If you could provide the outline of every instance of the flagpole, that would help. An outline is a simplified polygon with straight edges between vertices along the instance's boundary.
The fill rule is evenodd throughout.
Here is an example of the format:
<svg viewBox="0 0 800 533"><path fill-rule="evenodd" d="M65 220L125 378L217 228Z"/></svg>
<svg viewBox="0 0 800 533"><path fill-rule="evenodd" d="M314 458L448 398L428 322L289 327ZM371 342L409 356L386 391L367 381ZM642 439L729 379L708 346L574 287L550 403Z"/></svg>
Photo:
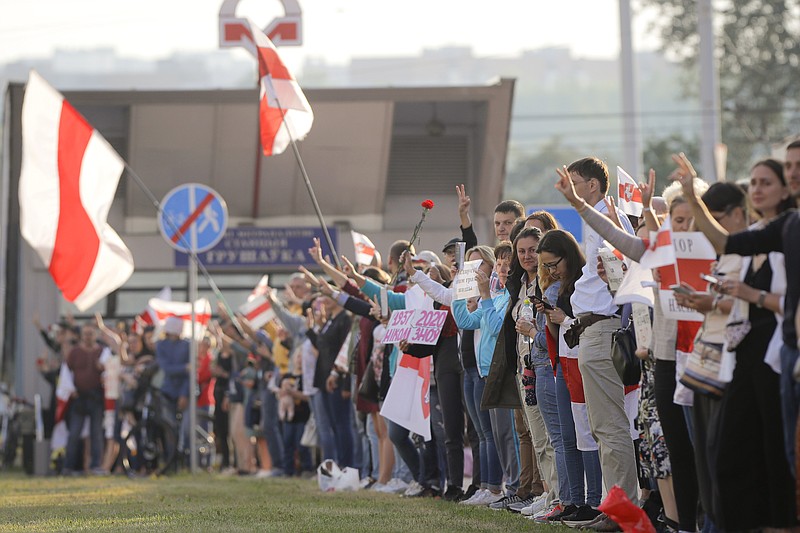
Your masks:
<svg viewBox="0 0 800 533"><path fill-rule="evenodd" d="M342 271L342 265L337 251L334 246L311 183L289 124L286 119L286 113L279 100L276 92L273 87L271 93L274 97L275 104L280 112L282 122L286 130L290 143L312 203L320 224L326 241L331 251L333 258L338 269ZM271 80L267 79L267 83L272 85Z"/></svg>
<svg viewBox="0 0 800 533"><path fill-rule="evenodd" d="M194 262L208 282L209 286L217 299L222 302L229 317L239 333L244 336L244 330L236 317L234 312L208 271L192 247L186 239L185 235L179 231L179 229L172 220L170 216L162 216L165 221L175 233L178 237L180 242L187 251L190 256L190 260ZM159 201L129 164L123 159L125 168L140 188L145 194L155 208L159 216L163 215L163 210ZM194 310L194 302L191 302L192 308Z"/></svg>
<svg viewBox="0 0 800 533"><path fill-rule="evenodd" d="M326 240L330 249L337 267L341 270L342 266L338 253L334 246L319 205L298 149L294 139L289 132L290 141L294 154L299 166L307 189L318 218ZM284 125L286 123L284 117ZM288 132L288 124L287 129Z"/></svg>

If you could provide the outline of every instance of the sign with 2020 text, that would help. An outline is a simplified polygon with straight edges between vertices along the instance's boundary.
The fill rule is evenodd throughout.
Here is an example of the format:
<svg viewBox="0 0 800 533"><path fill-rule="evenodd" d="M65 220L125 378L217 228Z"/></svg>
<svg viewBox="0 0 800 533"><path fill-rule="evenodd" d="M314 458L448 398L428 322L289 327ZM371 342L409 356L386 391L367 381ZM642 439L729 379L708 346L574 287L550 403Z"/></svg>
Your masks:
<svg viewBox="0 0 800 533"><path fill-rule="evenodd" d="M436 345L447 316L448 311L442 310L432 310L410 309L408 310L397 310L393 311L384 337L382 341L383 344L396 344L404 340L411 344L417 344Z"/></svg>

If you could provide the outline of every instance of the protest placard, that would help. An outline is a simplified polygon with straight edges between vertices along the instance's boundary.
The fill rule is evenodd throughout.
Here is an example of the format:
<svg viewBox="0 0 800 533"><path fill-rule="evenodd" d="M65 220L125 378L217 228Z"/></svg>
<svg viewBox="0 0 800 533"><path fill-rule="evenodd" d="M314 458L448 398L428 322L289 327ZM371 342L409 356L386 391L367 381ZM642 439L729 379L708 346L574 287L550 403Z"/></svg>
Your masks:
<svg viewBox="0 0 800 533"><path fill-rule="evenodd" d="M477 282L476 275L478 268L481 264L483 260L480 259L472 261L466 261L458 272L453 283L453 290L455 290L454 300L476 297L480 295Z"/></svg>
<svg viewBox="0 0 800 533"><path fill-rule="evenodd" d="M383 344L395 344L405 340L412 344L418 344L435 345L438 341L443 326L447 317L448 311L442 310L429 310L418 309L414 310L395 310L392 315L383 340Z"/></svg>

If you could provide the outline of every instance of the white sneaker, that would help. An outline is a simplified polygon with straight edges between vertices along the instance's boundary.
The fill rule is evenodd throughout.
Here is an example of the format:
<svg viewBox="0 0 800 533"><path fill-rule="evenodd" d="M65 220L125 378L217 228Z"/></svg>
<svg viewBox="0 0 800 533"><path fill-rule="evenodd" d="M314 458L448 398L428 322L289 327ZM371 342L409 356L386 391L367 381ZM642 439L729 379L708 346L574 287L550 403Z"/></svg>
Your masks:
<svg viewBox="0 0 800 533"><path fill-rule="evenodd" d="M415 480L413 480L407 487L403 494L404 497L415 497L422 493L426 489Z"/></svg>
<svg viewBox="0 0 800 533"><path fill-rule="evenodd" d="M532 503L525 507L521 509L520 513L524 516L532 516L537 514L543 510L547 507L546 502L546 493L545 493L533 499Z"/></svg>
<svg viewBox="0 0 800 533"><path fill-rule="evenodd" d="M388 484L374 483L370 489L376 492L393 494L395 491L394 487L393 487Z"/></svg>
<svg viewBox="0 0 800 533"><path fill-rule="evenodd" d="M538 520L543 518L551 514L558 507L560 507L560 499L555 499L544 509L535 514L527 517L530 519L538 521Z"/></svg>
<svg viewBox="0 0 800 533"><path fill-rule="evenodd" d="M495 494L487 490L486 494L484 498L481 503L483 505L490 505L497 502L501 500L505 497L503 492L498 492L500 493Z"/></svg>
<svg viewBox="0 0 800 533"><path fill-rule="evenodd" d="M398 493L403 493L408 489L409 485L401 479L397 478L393 478L388 482L387 486L392 488L391 492Z"/></svg>
<svg viewBox="0 0 800 533"><path fill-rule="evenodd" d="M467 505L479 505L479 502L485 497L485 493L489 493L488 489L478 489L473 495L473 496L466 500L461 501L460 504Z"/></svg>

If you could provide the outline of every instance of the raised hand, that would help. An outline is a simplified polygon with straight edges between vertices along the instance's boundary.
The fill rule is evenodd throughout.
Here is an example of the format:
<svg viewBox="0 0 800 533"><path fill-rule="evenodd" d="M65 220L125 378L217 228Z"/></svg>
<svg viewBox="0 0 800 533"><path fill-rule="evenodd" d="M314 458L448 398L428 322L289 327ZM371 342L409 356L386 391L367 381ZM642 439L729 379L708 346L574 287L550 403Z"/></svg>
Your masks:
<svg viewBox="0 0 800 533"><path fill-rule="evenodd" d="M465 188L464 183L460 185L456 185L456 189L458 198L458 209L459 215L462 219L465 217L469 217L469 212L471 204L471 200L469 196L465 192Z"/></svg>
<svg viewBox="0 0 800 533"><path fill-rule="evenodd" d="M374 318L379 321L383 318L381 312L381 307L377 297L373 297L369 302L371 307L370 310L370 315Z"/></svg>
<svg viewBox="0 0 800 533"><path fill-rule="evenodd" d="M652 199L654 195L656 179L656 175L654 169L651 168L649 172L648 183L640 182L638 187L641 193L643 206L646 208L650 208L652 203Z"/></svg>
<svg viewBox="0 0 800 533"><path fill-rule="evenodd" d="M319 239L315 237L313 240L313 246L307 250L309 254L316 263L321 265L324 261L321 247Z"/></svg>
<svg viewBox="0 0 800 533"><path fill-rule="evenodd" d="M479 291L482 298L487 299L490 297L490 287L489 289L490 282L489 278L486 273L479 269L477 269L475 275L478 286Z"/></svg>
<svg viewBox="0 0 800 533"><path fill-rule="evenodd" d="M694 184L693 182L697 175L697 174L691 163L683 152L679 154L673 154L672 158L678 167L671 177L674 180L680 182L685 196L688 198L695 198Z"/></svg>
<svg viewBox="0 0 800 533"><path fill-rule="evenodd" d="M357 272L354 266L350 260L343 254L340 256L343 264L342 270L348 277L352 277Z"/></svg>
<svg viewBox="0 0 800 533"><path fill-rule="evenodd" d="M415 274L416 270L413 265L410 252L406 249L401 255L400 260L406 273L410 277Z"/></svg>
<svg viewBox="0 0 800 533"><path fill-rule="evenodd" d="M555 169L559 177L555 184L555 188L564 195L565 199L572 205L576 207L584 203L583 199L577 195L569 173L566 166L562 166L562 169Z"/></svg>
<svg viewBox="0 0 800 533"><path fill-rule="evenodd" d="M334 290L328 282L323 279L319 280L319 289L321 293L329 297L333 297Z"/></svg>
<svg viewBox="0 0 800 533"><path fill-rule="evenodd" d="M614 198L610 196L606 196L603 200L608 210L607 216L617 227L622 229L622 225L620 220L618 211L615 204Z"/></svg>
<svg viewBox="0 0 800 533"><path fill-rule="evenodd" d="M303 266L299 266L299 271L303 274L305 278L311 285L315 287L319 287L321 283L321 280Z"/></svg>

